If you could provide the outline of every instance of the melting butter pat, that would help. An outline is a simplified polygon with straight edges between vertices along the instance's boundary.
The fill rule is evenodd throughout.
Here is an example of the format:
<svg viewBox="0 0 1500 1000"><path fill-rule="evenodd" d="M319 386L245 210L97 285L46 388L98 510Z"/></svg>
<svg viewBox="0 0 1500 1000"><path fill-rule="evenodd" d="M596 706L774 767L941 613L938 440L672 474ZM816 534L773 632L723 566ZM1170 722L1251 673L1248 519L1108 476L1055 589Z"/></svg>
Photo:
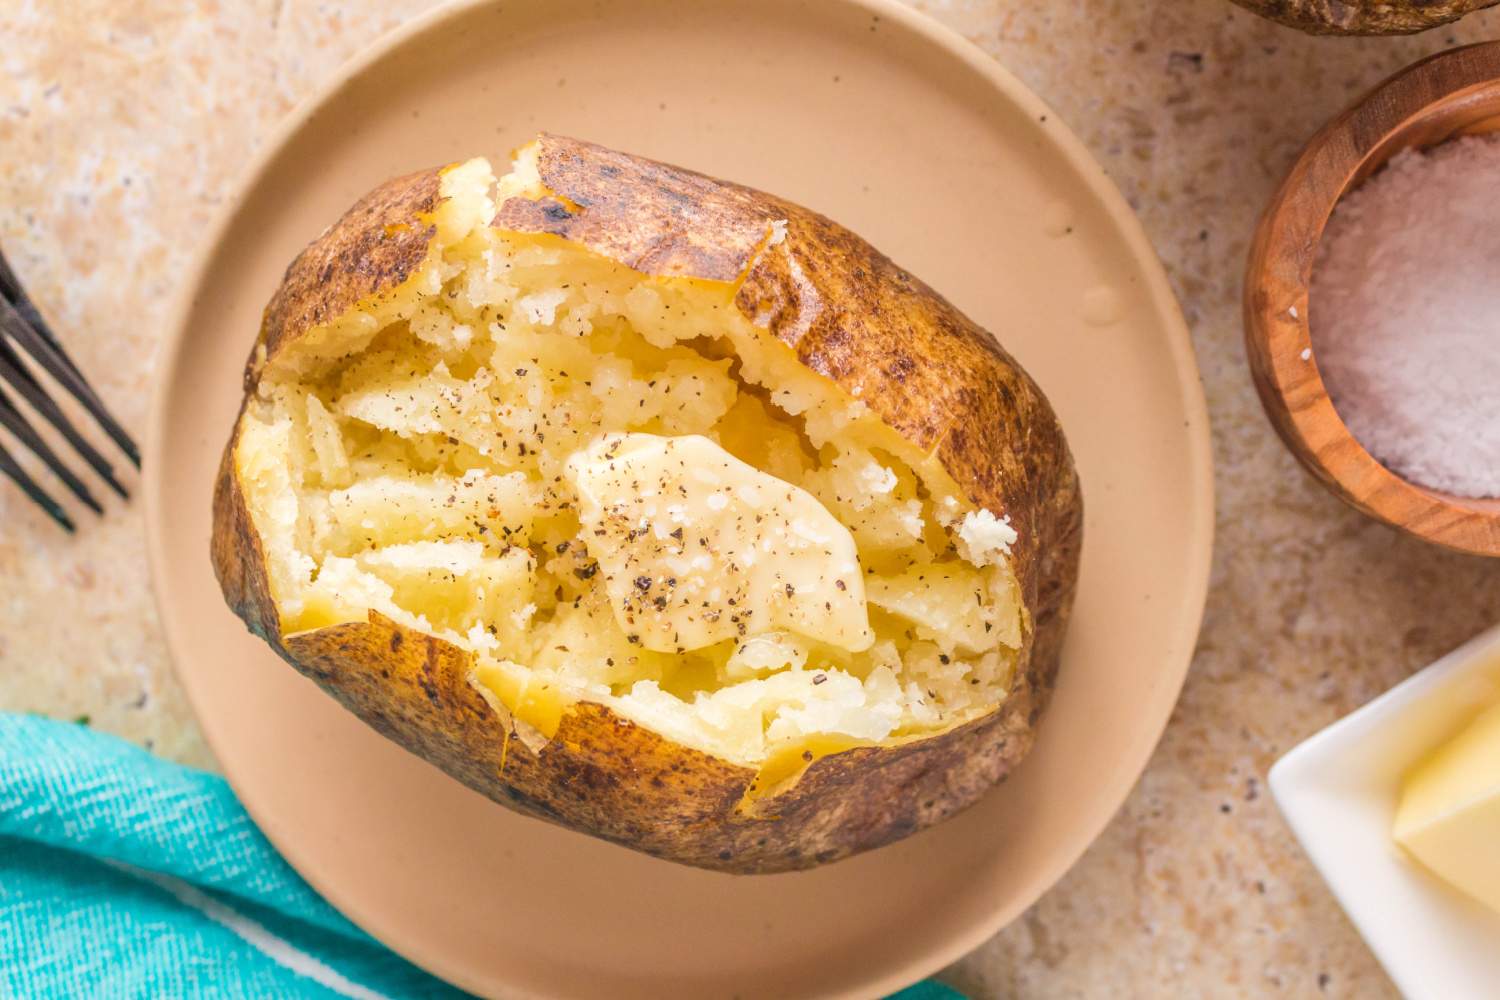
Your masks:
<svg viewBox="0 0 1500 1000"><path fill-rule="evenodd" d="M1410 774L1405 783L1395 822L1394 838L1428 869L1494 910L1500 913L1500 705L1490 708Z"/></svg>
<svg viewBox="0 0 1500 1000"><path fill-rule="evenodd" d="M675 652L783 629L854 652L868 648L874 640L854 541L849 531L810 493L744 463L704 436L665 437L644 433L610 434L570 457L565 470L580 499L581 538L600 568L616 619L631 640L652 651Z"/></svg>

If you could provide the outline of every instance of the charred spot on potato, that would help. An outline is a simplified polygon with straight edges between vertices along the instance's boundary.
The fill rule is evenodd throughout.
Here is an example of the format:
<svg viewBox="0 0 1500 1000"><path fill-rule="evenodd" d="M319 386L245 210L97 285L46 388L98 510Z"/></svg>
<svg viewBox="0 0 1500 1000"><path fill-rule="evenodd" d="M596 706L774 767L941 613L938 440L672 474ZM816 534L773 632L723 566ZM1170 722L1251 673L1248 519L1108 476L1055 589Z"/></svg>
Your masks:
<svg viewBox="0 0 1500 1000"><path fill-rule="evenodd" d="M886 374L896 382L904 382L909 375L915 370L916 364L911 358L903 354L898 354L892 358L886 370Z"/></svg>

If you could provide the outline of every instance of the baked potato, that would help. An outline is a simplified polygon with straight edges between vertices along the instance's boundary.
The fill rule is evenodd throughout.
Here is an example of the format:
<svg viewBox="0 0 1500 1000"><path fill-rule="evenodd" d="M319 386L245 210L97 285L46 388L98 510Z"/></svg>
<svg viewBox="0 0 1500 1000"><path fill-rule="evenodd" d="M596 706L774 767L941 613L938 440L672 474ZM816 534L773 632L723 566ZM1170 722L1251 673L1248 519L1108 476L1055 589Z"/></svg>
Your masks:
<svg viewBox="0 0 1500 1000"><path fill-rule="evenodd" d="M1237 4L1273 21L1313 34L1364 35L1387 35L1416 33L1451 23L1473 12L1493 6L1498 0L1232 0Z"/></svg>
<svg viewBox="0 0 1500 1000"><path fill-rule="evenodd" d="M908 836L970 805L1026 755L1054 682L1081 546L1081 503L1074 465L1054 412L1036 385L988 335L929 288L835 222L769 194L572 139L542 134L498 180L483 158L392 179L369 194L294 259L269 304L245 376L245 399L215 485L212 559L227 602L256 635L374 728L504 806L669 860L740 874L807 868Z"/></svg>

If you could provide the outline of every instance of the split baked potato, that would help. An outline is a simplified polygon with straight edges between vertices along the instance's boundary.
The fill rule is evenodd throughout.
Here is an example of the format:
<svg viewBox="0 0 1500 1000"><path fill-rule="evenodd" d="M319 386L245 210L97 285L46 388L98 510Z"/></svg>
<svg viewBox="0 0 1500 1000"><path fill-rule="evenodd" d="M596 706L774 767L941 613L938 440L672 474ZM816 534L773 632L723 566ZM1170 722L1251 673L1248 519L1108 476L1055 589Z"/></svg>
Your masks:
<svg viewBox="0 0 1500 1000"><path fill-rule="evenodd" d="M1054 681L1081 544L1081 504L1074 465L1054 413L1035 383L971 320L848 230L778 197L572 139L541 135L498 181L482 158L397 178L372 191L295 259L269 304L245 377L246 395L215 486L212 559L228 603L259 637L373 727L502 805L670 860L739 874L805 868L896 840L954 814L1006 776L1028 750Z"/></svg>

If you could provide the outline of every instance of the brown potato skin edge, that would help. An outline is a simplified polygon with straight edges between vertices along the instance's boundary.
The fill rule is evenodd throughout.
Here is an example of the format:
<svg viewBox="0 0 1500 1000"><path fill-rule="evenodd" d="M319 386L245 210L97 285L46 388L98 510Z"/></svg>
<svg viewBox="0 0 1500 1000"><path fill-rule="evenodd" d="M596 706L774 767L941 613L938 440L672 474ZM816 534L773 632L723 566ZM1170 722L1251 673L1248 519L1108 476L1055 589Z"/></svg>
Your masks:
<svg viewBox="0 0 1500 1000"><path fill-rule="evenodd" d="M1498 0L1233 0L1236 4L1261 16L1307 33L1318 35L1392 35L1417 33L1451 23L1471 13L1494 5Z"/></svg>
<svg viewBox="0 0 1500 1000"><path fill-rule="evenodd" d="M802 362L858 396L908 440L935 453L971 502L1011 518L1020 535L1012 560L1030 620L1011 693L996 711L948 732L896 746L856 748L819 758L788 788L745 809L740 803L756 772L672 742L591 702L574 706L539 754L512 733L513 723L469 684L470 656L453 645L371 614L370 619L283 637L269 591L264 555L233 469L238 429L226 449L214 496L213 564L230 607L279 654L374 728L486 796L523 813L680 863L732 873L765 873L813 867L897 840L964 809L1008 775L1029 749L1053 686L1076 580L1083 512L1074 465L1054 413L1036 385L982 329L848 230L806 209L749 189L563 137L543 135L540 162L544 181L559 200L511 201L499 207L495 225L519 231L556 233L649 274L741 281L737 305L793 348ZM245 381L252 392L263 361L310 328L403 279L425 257L431 234L416 213L431 211L440 172L434 169L383 184L297 258L269 307ZM371 232L426 232L423 240L382 248ZM786 220L786 240L765 247L769 224Z"/></svg>

